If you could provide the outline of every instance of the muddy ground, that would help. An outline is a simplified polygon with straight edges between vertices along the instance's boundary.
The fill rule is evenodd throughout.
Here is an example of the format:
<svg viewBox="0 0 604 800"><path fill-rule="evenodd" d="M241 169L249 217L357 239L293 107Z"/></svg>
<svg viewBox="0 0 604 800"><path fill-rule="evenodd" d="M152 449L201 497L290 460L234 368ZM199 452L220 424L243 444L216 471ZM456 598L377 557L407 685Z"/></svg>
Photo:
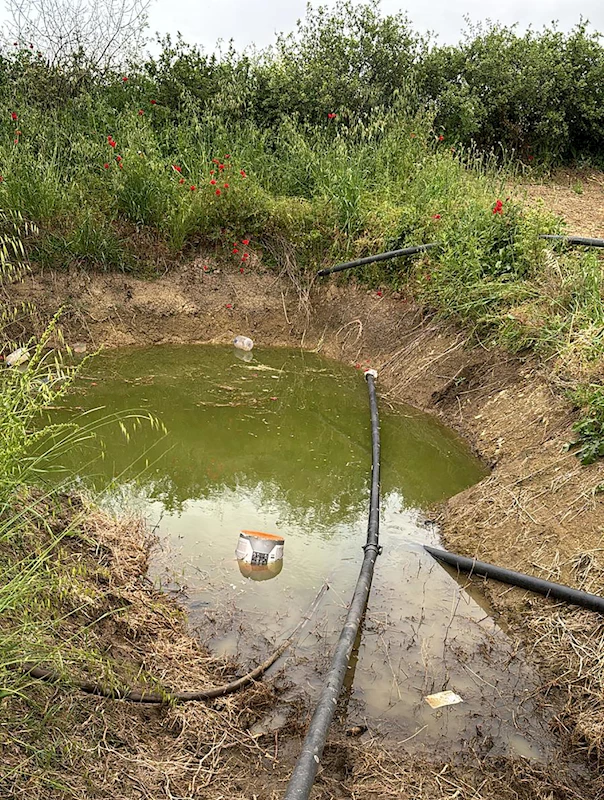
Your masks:
<svg viewBox="0 0 604 800"><path fill-rule="evenodd" d="M602 547L604 464L583 467L567 449L576 413L549 383L547 370L531 357L518 357L468 340L468 335L429 316L404 295L371 291L329 278L305 291L288 277L264 271L258 259L243 273L215 261L210 253L200 253L187 264L152 281L78 271L28 276L14 295L37 305L40 325L47 315L63 305L62 329L67 343L86 343L88 348L169 343L226 342L243 332L261 345L305 347L356 365L369 364L378 370L381 403L404 401L437 416L464 436L492 470L486 479L435 510L446 546L457 552L596 592L604 592L604 554ZM316 798L434 797L439 798L593 798L604 793L597 767L604 750L603 624L599 617L496 584L485 587L495 608L543 674L542 698L554 711L554 725L560 736L560 749L549 768L525 760L491 759L479 747L471 764L423 763L405 756L404 749L386 751L369 735L353 741L335 727L317 784ZM310 709L296 710L296 722L268 737L251 740L247 729L271 702L267 688L255 711L253 691L224 708L151 710L133 709L122 703L70 695L69 704L96 718L100 714L122 730L119 760L102 739L96 749L106 777L86 797L205 797L278 798L283 792ZM196 675L180 673L174 664L163 672L173 684ZM142 555L124 581L139 581L145 565ZM216 715L214 726L208 725L207 714ZM188 638L185 629L169 635Z"/></svg>

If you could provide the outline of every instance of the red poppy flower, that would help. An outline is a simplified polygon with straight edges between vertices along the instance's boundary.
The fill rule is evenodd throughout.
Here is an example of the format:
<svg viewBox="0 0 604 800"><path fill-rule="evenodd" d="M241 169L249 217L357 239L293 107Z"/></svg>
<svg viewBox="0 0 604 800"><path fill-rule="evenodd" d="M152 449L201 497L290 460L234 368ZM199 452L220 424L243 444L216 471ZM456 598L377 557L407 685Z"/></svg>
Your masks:
<svg viewBox="0 0 604 800"><path fill-rule="evenodd" d="M114 148L116 147L116 142L110 137L108 137L108 142L111 147Z"/></svg>
<svg viewBox="0 0 604 800"><path fill-rule="evenodd" d="M206 265L202 265L204 266L202 267L204 272L207 272L209 269L210 268Z"/></svg>
<svg viewBox="0 0 604 800"><path fill-rule="evenodd" d="M22 134L21 130L16 130L15 133L16 136L20 136Z"/></svg>
<svg viewBox="0 0 604 800"><path fill-rule="evenodd" d="M224 186L225 189L228 189L229 188L229 184L227 183L225 183Z"/></svg>
<svg viewBox="0 0 604 800"><path fill-rule="evenodd" d="M249 244L250 240L248 239L243 239L242 242L242 244L247 245Z"/></svg>
<svg viewBox="0 0 604 800"><path fill-rule="evenodd" d="M241 170L240 173L240 175L244 178L248 177L247 176L245 170Z"/></svg>
<svg viewBox="0 0 604 800"><path fill-rule="evenodd" d="M211 163L218 164L220 163L219 159L213 158Z"/></svg>
<svg viewBox="0 0 604 800"><path fill-rule="evenodd" d="M444 135L440 134L438 137L438 141L440 142L444 141Z"/></svg>
<svg viewBox="0 0 604 800"><path fill-rule="evenodd" d="M439 214L434 214L432 218L435 220L439 220L441 219L441 215Z"/></svg>
<svg viewBox="0 0 604 800"><path fill-rule="evenodd" d="M104 163L104 165L103 165L105 169L109 169L109 163Z"/></svg>
<svg viewBox="0 0 604 800"><path fill-rule="evenodd" d="M196 187L195 185L191 185L190 187L190 191L194 192L195 190L196 192Z"/></svg>
<svg viewBox="0 0 604 800"><path fill-rule="evenodd" d="M156 105L157 103L157 101L152 99L150 102L151 105Z"/></svg>
<svg viewBox="0 0 604 800"><path fill-rule="evenodd" d="M222 190L218 189L217 188L215 192L216 196L220 196L221 195L221 191Z"/></svg>
<svg viewBox="0 0 604 800"><path fill-rule="evenodd" d="M122 161L122 159L121 155L116 155L116 160L118 163Z"/></svg>
<svg viewBox="0 0 604 800"><path fill-rule="evenodd" d="M535 158L534 157L533 155L529 155L528 158L529 161L531 161Z"/></svg>
<svg viewBox="0 0 604 800"><path fill-rule="evenodd" d="M333 119L337 117L337 114L332 112L331 112L327 114L328 118L329 119Z"/></svg>
<svg viewBox="0 0 604 800"><path fill-rule="evenodd" d="M376 293L378 297L382 297L383 293L381 290L378 290Z"/></svg>
<svg viewBox="0 0 604 800"><path fill-rule="evenodd" d="M242 267L240 267L239 272L240 270L240 274L244 274L244 268Z"/></svg>
<svg viewBox="0 0 604 800"><path fill-rule="evenodd" d="M226 304L226 308L228 309L232 309L233 308L232 304L228 303L230 304Z"/></svg>
<svg viewBox="0 0 604 800"><path fill-rule="evenodd" d="M503 205L502 200L498 199L495 204L492 210L493 215L494 214L503 214Z"/></svg>
<svg viewBox="0 0 604 800"><path fill-rule="evenodd" d="M138 114L139 115L144 115L144 111L141 109L139 109Z"/></svg>
<svg viewBox="0 0 604 800"><path fill-rule="evenodd" d="M210 184L212 185L216 185L217 183L217 181L215 179L211 179Z"/></svg>
<svg viewBox="0 0 604 800"><path fill-rule="evenodd" d="M18 119L18 115L14 112L11 112L11 117L13 121L16 121Z"/></svg>
<svg viewBox="0 0 604 800"><path fill-rule="evenodd" d="M230 154L225 154L224 157L225 161L226 160L230 159Z"/></svg>
<svg viewBox="0 0 604 800"><path fill-rule="evenodd" d="M222 171L225 169L225 165L221 163L218 166L219 170Z"/></svg>
<svg viewBox="0 0 604 800"><path fill-rule="evenodd" d="M242 256L241 261L245 261L248 260L249 256L249 254L248 253L244 253Z"/></svg>
<svg viewBox="0 0 604 800"><path fill-rule="evenodd" d="M181 167L174 164L172 164L172 168L177 172L180 173L182 172L182 168Z"/></svg>
<svg viewBox="0 0 604 800"><path fill-rule="evenodd" d="M210 172L210 175L214 175L215 173L214 169L213 171L212 169Z"/></svg>
<svg viewBox="0 0 604 800"><path fill-rule="evenodd" d="M122 79L123 82L127 82L128 78L127 76L123 76Z"/></svg>
<svg viewBox="0 0 604 800"><path fill-rule="evenodd" d="M19 143L19 142L18 138L15 138L14 141L15 144Z"/></svg>
<svg viewBox="0 0 604 800"><path fill-rule="evenodd" d="M185 183L185 179L184 178L180 178L179 180L179 184L181 184L181 185Z"/></svg>

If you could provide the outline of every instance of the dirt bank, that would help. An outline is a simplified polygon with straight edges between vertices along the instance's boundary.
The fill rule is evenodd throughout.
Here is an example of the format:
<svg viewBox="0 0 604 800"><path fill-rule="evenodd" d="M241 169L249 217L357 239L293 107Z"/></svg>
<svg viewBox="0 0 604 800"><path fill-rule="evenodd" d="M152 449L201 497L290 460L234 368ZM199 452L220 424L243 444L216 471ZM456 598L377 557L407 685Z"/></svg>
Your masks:
<svg viewBox="0 0 604 800"><path fill-rule="evenodd" d="M15 289L15 297L35 302L41 318L64 304L63 329L67 342L86 342L90 347L228 341L237 333L249 334L261 345L303 346L356 365L368 362L379 370L382 401L405 401L438 416L462 433L493 469L488 479L452 499L440 513L444 539L452 550L593 591L604 591L604 558L601 550L604 509L599 493L604 482L604 465L583 466L564 448L572 437L573 410L549 387L547 371L531 357L519 358L469 342L465 334L426 316L408 298L325 281L307 296L295 291L290 279L265 272L255 263L243 275L215 264L206 256L151 282L126 277L75 272L31 276ZM566 608L494 584L488 588L497 610L506 616L514 636L528 646L544 672L544 691L557 711L556 721L567 756L571 747L582 748L595 762L603 755L604 703L602 624L595 615ZM533 766L477 762L463 779L448 765L422 767L419 772L400 755L378 753L371 745L344 744L335 738L317 797L524 797L591 797L602 788L595 771L584 786L574 777L572 789ZM282 750L259 742L258 778L224 797L278 797L298 742L294 734ZM186 796L220 797L210 782L207 789L190 791ZM170 797L168 790L157 787L139 796Z"/></svg>

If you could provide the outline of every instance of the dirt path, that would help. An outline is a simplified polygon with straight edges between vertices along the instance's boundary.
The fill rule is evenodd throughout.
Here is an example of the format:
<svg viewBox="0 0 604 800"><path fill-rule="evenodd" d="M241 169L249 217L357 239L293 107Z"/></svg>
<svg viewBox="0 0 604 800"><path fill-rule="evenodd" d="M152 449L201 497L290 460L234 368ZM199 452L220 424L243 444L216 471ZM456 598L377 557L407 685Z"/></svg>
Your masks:
<svg viewBox="0 0 604 800"><path fill-rule="evenodd" d="M604 237L604 173L592 170L559 170L546 182L538 182L528 181L520 185L520 190L524 189L531 201L540 201L555 214L565 219L567 223L567 233L571 235L580 235L600 238Z"/></svg>
<svg viewBox="0 0 604 800"><path fill-rule="evenodd" d="M522 359L468 342L464 334L427 317L403 295L377 293L327 280L311 293L309 304L302 303L288 280L253 267L244 275L220 268L207 255L151 283L121 276L72 273L29 277L15 292L38 305L41 316L66 303L63 327L67 342L86 342L89 347L182 342L228 342L238 333L250 334L261 345L303 346L356 365L368 362L380 372L379 384L382 400L405 401L438 416L462 433L493 469L489 477L451 500L440 512L444 541L454 551L597 592L604 592L604 557L602 551L604 465L582 466L565 448L572 436L573 411L549 387L546 374L532 358ZM412 765L402 754L383 753L375 742L349 744L334 733L316 797L380 797L541 798L592 797L604 787L597 773L581 778L565 775L565 763L581 749L598 760L604 756L603 625L596 615L561 606L496 584L487 589L520 646L527 647L544 674L543 700L555 709L561 745L553 772L529 763L479 757L463 779L452 765ZM256 780L247 775L243 784L223 796L215 787L191 797L278 797L284 788L284 779L299 745L299 731L292 730L282 743L259 742ZM170 797L156 789L148 797Z"/></svg>

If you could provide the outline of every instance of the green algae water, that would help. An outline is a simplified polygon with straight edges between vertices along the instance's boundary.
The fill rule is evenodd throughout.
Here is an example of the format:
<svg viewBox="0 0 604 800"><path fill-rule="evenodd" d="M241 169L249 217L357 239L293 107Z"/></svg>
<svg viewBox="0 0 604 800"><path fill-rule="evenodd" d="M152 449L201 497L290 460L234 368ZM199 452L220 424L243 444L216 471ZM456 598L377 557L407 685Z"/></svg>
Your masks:
<svg viewBox="0 0 604 800"><path fill-rule="evenodd" d="M259 349L249 354L218 346L161 346L106 352L89 361L71 407L56 413L59 420L86 410L88 420L111 413L141 410L161 420L165 433L144 422L125 431L115 424L102 428L103 458L91 447L70 452L67 465L85 486L103 493L109 508L141 512L160 541L151 558L150 577L165 590L176 592L187 609L191 625L218 654L235 655L246 664L266 657L299 620L325 580L331 586L318 612L287 659L272 670L283 675L285 700L299 692L316 696L358 574L366 532L371 464L370 423L366 382L360 372L335 362L299 350ZM529 757L542 756L545 732L530 699L538 680L495 622L479 593L469 593L421 549L422 542L438 543L438 534L425 520L425 511L483 478L485 469L456 435L432 419L408 407L380 403L382 449L381 556L377 563L373 588L359 646L352 659L342 713L352 726L361 722L412 749L429 752L449 741L456 751L489 741L496 754L516 752ZM250 580L234 557L240 530L258 530L282 536L286 542L282 571L267 581ZM434 711L424 697L448 689L457 693L464 702ZM267 718L267 730L279 722Z"/></svg>

